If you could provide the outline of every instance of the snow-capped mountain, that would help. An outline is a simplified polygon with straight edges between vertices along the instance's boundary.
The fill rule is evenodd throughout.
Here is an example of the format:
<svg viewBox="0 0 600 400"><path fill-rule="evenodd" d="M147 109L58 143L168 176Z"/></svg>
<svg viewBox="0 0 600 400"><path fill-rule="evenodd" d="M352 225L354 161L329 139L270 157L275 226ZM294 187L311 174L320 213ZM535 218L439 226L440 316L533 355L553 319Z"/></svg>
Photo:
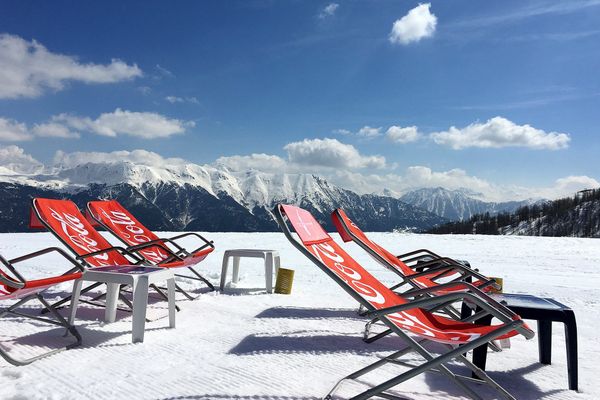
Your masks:
<svg viewBox="0 0 600 400"><path fill-rule="evenodd" d="M332 230L329 214L334 208L343 207L367 231L390 231L394 229L425 229L444 222L441 217L388 196L362 195L336 186L317 176L306 174L272 174L255 171L233 172L223 167L181 163L162 166L138 164L127 161L88 163L72 166L57 166L42 174L33 175L13 174L0 176L0 194L3 201L0 205L0 231L27 230L29 199L36 196L72 199L82 208L89 199L114 198L118 200L152 229L164 230L247 231L278 231L271 212L277 202L296 204L312 211L320 222Z"/></svg>
<svg viewBox="0 0 600 400"><path fill-rule="evenodd" d="M502 212L511 212L522 206L532 204L532 200L501 202L488 202L475 198L477 194L467 189L455 190L450 190L439 187L435 188L425 188L412 191L400 196L399 199L414 206L419 207L450 220L466 220L476 214L483 214L487 212L491 214L496 214Z"/></svg>

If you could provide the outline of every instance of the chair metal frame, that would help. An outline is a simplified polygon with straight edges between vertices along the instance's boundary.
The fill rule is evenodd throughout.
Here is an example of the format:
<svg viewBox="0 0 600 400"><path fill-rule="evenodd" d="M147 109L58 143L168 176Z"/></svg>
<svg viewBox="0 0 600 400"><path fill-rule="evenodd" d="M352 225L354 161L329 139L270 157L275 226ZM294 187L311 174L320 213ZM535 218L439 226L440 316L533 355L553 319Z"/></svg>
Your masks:
<svg viewBox="0 0 600 400"><path fill-rule="evenodd" d="M96 215L91 208L91 202L88 202L86 207L88 219L104 228L125 245L127 250L136 254L148 262L159 266L175 262L185 262L186 258L191 257L196 253L207 248L215 249L214 242L208 240L201 235L195 232L187 232L168 238L159 238L135 245L131 245L124 240L112 227L103 221L101 217ZM158 263L145 257L142 250L152 247L157 247L166 252L169 257ZM179 277L203 282L211 291L216 291L215 286L190 265L183 265L191 271L194 276L179 274L174 275ZM189 236L194 236L204 243L194 250L190 251L178 244L176 241ZM178 285L176 285L177 291L181 293L190 300L197 299L199 296L194 297ZM152 232L142 224L136 219L137 222L147 231ZM170 249L167 244L172 245L176 250ZM122 209L128 212L124 207L117 202Z"/></svg>
<svg viewBox="0 0 600 400"><path fill-rule="evenodd" d="M400 399L399 397L386 392L397 385L426 371L434 371L444 374L449 378L468 395L475 400L483 400L483 398L465 383L470 382L487 385L503 397L510 400L515 398L479 368L466 358L465 353L510 332L515 331L529 339L535 334L510 310L486 296L470 284L471 291L461 291L438 295L434 293L445 288L437 287L420 289L412 293L397 294L407 299L412 298L416 299L407 303L382 309L377 309L330 269L324 262L308 251L305 244L295 239L286 222L285 212L282 205L277 205L274 210L276 220L288 240L304 255L336 282L354 299L366 309L368 317L380 319L393 332L403 339L407 346L403 349L393 353L339 380L324 399L332 399L333 394L345 380L354 380L370 372L389 364L408 365L398 360L399 357L410 352L415 352L425 359L424 363L417 366L411 365L411 369L352 397L351 400L362 400L377 396L389 399ZM497 318L503 323L488 333L463 344L449 345L444 342L449 351L436 357L419 343L423 340L416 340L401 329L388 318L390 314L417 308L426 309L461 300L475 304L484 312ZM460 362L475 374L480 380L452 372L445 363L453 360ZM415 298L424 293L435 294L431 297ZM428 340L441 343L430 337ZM464 283L465 287L469 287L469 283Z"/></svg>
<svg viewBox="0 0 600 400"><path fill-rule="evenodd" d="M92 252L80 255L76 252L72 245L64 240L50 225L41 215L36 205L36 198L32 199L31 217L37 218L37 221L51 233L70 251L74 254L75 259L79 261L78 266L87 269L96 267L85 260L88 258L113 251L119 252L125 259L132 260L129 265L137 265L142 264L146 261L134 253L121 246L111 246ZM85 299L79 299L79 302L98 307L105 307L103 303L97 301L106 296L106 291L89 300ZM53 309L58 309L64 306L64 304L71 301L71 294L52 304L50 308L44 308L41 313L46 313ZM123 291L124 287L123 285L119 291L118 297L128 308L118 308L120 311L131 312L133 307L132 302L124 296ZM162 289L153 284L150 286L164 301L169 299ZM104 284L99 282L89 285L81 290L80 294L86 293ZM80 215L80 220L86 220L82 213L77 209ZM75 271L75 268L67 272L69 273ZM180 311L180 307L176 306L177 311Z"/></svg>
<svg viewBox="0 0 600 400"><path fill-rule="evenodd" d="M50 287L60 283L78 279L80 272L84 271L83 267L63 250L56 247L50 247L9 260L0 255L0 263L9 271L12 276L4 273L0 274L0 284L12 289L5 295L0 295L0 299L18 299L17 302L0 311L0 318L8 315L12 315L52 325L60 326L66 329L65 337L68 334L75 338L75 341L63 347L51 350L36 356L24 359L17 358L9 354L9 351L0 347L0 356L14 366L24 366L42 358L50 356L59 352L79 346L83 340L75 326L71 324L51 306L41 294ZM27 280L13 265L53 252L58 253L70 263L74 265L73 269L57 277L34 280ZM54 319L38 317L17 310L32 300L36 300L45 308L49 310ZM48 282L49 279L57 281L53 283Z"/></svg>

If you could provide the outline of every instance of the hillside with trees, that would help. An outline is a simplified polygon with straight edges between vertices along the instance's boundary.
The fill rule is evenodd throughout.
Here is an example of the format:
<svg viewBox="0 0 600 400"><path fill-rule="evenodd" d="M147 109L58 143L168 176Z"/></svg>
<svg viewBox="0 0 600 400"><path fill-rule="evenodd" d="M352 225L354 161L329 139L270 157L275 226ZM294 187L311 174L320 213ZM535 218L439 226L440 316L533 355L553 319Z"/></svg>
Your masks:
<svg viewBox="0 0 600 400"><path fill-rule="evenodd" d="M497 235L502 234L511 235L548 236L600 237L600 189L588 189L577 193L573 196L539 204L529 205L521 207L513 213L500 213L494 216L489 213L473 215L469 220L448 223L431 229L426 232L437 234L476 234Z"/></svg>

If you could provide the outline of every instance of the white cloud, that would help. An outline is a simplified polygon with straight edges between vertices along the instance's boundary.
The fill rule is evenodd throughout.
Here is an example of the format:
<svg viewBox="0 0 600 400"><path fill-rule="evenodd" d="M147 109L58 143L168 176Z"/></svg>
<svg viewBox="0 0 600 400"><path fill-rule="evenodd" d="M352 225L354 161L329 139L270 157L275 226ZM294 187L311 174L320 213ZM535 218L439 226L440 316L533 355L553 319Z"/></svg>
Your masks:
<svg viewBox="0 0 600 400"><path fill-rule="evenodd" d="M382 128L380 127L376 128L368 126L362 126L357 133L358 136L369 138L374 138L380 136Z"/></svg>
<svg viewBox="0 0 600 400"><path fill-rule="evenodd" d="M30 155L25 153L23 149L14 145L8 146L0 146L0 174L10 174L14 173L21 174L33 174L41 172L44 168L43 164L36 160Z"/></svg>
<svg viewBox="0 0 600 400"><path fill-rule="evenodd" d="M324 138L326 139L304 139L303 141L290 143L283 147L288 153L289 162L297 164L314 167L349 168L384 168L386 165L385 157L381 156L362 156L354 146L342 143L335 139Z"/></svg>
<svg viewBox="0 0 600 400"><path fill-rule="evenodd" d="M160 76L156 76L155 78L159 79L162 77L170 78L174 78L176 76L171 71L164 67L158 64L156 64L155 68L158 72Z"/></svg>
<svg viewBox="0 0 600 400"><path fill-rule="evenodd" d="M403 144L417 141L421 136L416 126L403 127L397 126L392 126L388 128L386 133L386 137L393 142Z"/></svg>
<svg viewBox="0 0 600 400"><path fill-rule="evenodd" d="M582 189L600 187L600 182L588 176L569 176L558 179L549 186L529 187L499 185L473 175L462 169L452 169L445 171L435 171L425 166L412 166L400 173L386 173L360 172L365 160L348 163L346 158L324 165L319 164L321 158L310 151L311 155L296 162L292 156L287 159L274 155L262 154L240 155L221 157L214 162L213 166L226 167L233 172L242 172L252 169L269 173L305 173L316 174L325 178L335 185L362 193L381 193L386 189L398 194L425 187L443 187L452 190L466 188L475 193L480 193L478 198L488 201L522 200L529 198L545 198L552 199L569 196ZM98 152L83 152L65 153L60 151L55 154L54 165L63 168L68 168L87 163L114 163L123 161L162 168L174 165L184 165L193 169L196 165L180 158L166 158L156 153L144 150L116 151L108 153ZM25 170L42 169L41 164L15 146L8 146L9 152L0 147L0 167L12 162L9 168ZM301 144L320 140L316 139L294 143Z"/></svg>
<svg viewBox="0 0 600 400"><path fill-rule="evenodd" d="M62 151L57 151L53 159L53 164L62 168L69 168L88 163L108 163L129 162L142 165L162 167L169 165L185 165L190 163L182 158L166 158L154 152L138 149L131 151L124 150L109 152L76 152L66 153Z"/></svg>
<svg viewBox="0 0 600 400"><path fill-rule="evenodd" d="M0 141L23 141L30 140L34 137L28 130L26 124L17 122L17 121L0 117Z"/></svg>
<svg viewBox="0 0 600 400"><path fill-rule="evenodd" d="M67 114L63 114L53 117L53 121L61 123L75 130L92 132L104 136L115 137L119 135L129 135L148 139L168 137L175 134L179 134L185 132L186 128L195 126L194 122L175 119L170 119L160 114L149 112L134 112L117 108L113 113L104 113L94 120L87 117L80 117Z"/></svg>
<svg viewBox="0 0 600 400"><path fill-rule="evenodd" d="M152 89L148 86L141 86L136 88L142 95L146 96L152 93Z"/></svg>
<svg viewBox="0 0 600 400"><path fill-rule="evenodd" d="M456 150L470 147L491 148L516 147L524 147L534 149L544 149L555 150L567 148L571 139L568 134L555 132L546 132L528 125L518 125L507 119L502 117L495 117L483 123L474 123L462 128L450 127L448 131L431 133L431 138L438 144L451 147Z"/></svg>
<svg viewBox="0 0 600 400"><path fill-rule="evenodd" d="M528 189L531 191L527 192L525 188L512 189L518 193L522 191L530 195L527 197L539 197L553 199L570 196L579 191L585 189L600 188L600 183L596 179L586 176L569 176L557 179L552 186L548 187L536 188Z"/></svg>
<svg viewBox="0 0 600 400"><path fill-rule="evenodd" d="M392 29L389 35L389 41L394 44L399 44L406 45L413 42L417 42L424 38L432 37L436 29L437 21L437 17L430 12L431 3L426 3L419 5L411 10L404 16L394 22Z"/></svg>
<svg viewBox="0 0 600 400"><path fill-rule="evenodd" d="M318 15L320 19L322 19L333 16L338 8L339 8L339 4L337 3L329 3L328 5L324 7Z"/></svg>
<svg viewBox="0 0 600 400"><path fill-rule="evenodd" d="M350 135L353 133L349 130L345 129L336 129L332 131L332 133L340 135Z"/></svg>
<svg viewBox="0 0 600 400"><path fill-rule="evenodd" d="M170 96L166 96L165 99L168 102L172 104L179 103L188 103L199 104L198 98L194 97L184 97Z"/></svg>
<svg viewBox="0 0 600 400"><path fill-rule="evenodd" d="M133 79L142 75L141 69L135 64L129 65L119 59L114 59L108 64L83 64L75 57L51 52L35 40L27 41L18 36L6 34L0 34L0 98L11 99L25 97L38 97L46 90L62 90L68 81L77 81L91 84L110 83Z"/></svg>
<svg viewBox="0 0 600 400"><path fill-rule="evenodd" d="M50 123L36 124L34 125L31 131L36 136L44 137L65 138L78 138L80 137L79 133L71 131L69 128L59 123L53 122L48 122Z"/></svg>
<svg viewBox="0 0 600 400"><path fill-rule="evenodd" d="M245 171L249 169L252 169L264 172L282 172L290 169L287 161L276 155L270 155L262 153L258 154L255 153L247 156L237 155L220 157L215 162L216 165L222 165L235 172Z"/></svg>

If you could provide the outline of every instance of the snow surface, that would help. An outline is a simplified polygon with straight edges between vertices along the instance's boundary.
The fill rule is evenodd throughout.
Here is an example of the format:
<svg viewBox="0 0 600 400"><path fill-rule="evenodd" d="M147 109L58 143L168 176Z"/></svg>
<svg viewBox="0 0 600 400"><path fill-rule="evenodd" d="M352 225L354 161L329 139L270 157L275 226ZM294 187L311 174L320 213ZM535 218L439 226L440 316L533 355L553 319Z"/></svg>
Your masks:
<svg viewBox="0 0 600 400"><path fill-rule="evenodd" d="M119 312L115 323L103 324L103 309L81 305L76 322L84 341L82 346L36 362L26 367L14 367L0 359L0 399L134 398L151 399L314 399L325 395L339 378L403 346L399 337L387 337L373 344L361 342L361 332L365 321L354 313L356 304L345 292L306 259L278 233L211 233L205 235L215 241L217 249L200 268L214 283L218 284L223 250L233 248L270 248L280 250L282 266L296 270L292 295L269 295L259 288L264 285L264 271L258 260L243 260L240 269L241 282L222 293L203 293L197 301L178 301L183 310L177 314L177 329L167 329L166 304L158 301L151 304L144 343L131 344L131 315ZM445 255L468 260L485 274L503 277L506 291L552 297L572 307L578 319L579 337L579 393L568 391L563 329L554 323L552 365L542 366L537 361L537 339L512 338L511 349L488 355L489 373L519 399L600 399L597 377L600 370L599 315L600 246L597 239L489 236L440 236L374 232L371 237L396 253L425 247ZM20 354L32 354L54 341L61 340L62 329L46 330L47 326L6 317L1 320L0 343ZM419 400L465 397L445 376L427 372L396 387L394 392L406 399ZM0 254L8 258L58 243L49 233L0 234ZM37 261L28 261L19 267L25 276L32 278L64 272L68 267L57 256L48 256ZM338 393L346 398L405 369L390 366L390 372L366 375L359 384L346 383ZM355 245L344 245L356 259L387 283L395 282L393 275L375 263ZM71 290L69 284L52 288L47 297L54 298ZM419 361L413 354L404 359ZM494 398L491 393L484 391L486 398Z"/></svg>

